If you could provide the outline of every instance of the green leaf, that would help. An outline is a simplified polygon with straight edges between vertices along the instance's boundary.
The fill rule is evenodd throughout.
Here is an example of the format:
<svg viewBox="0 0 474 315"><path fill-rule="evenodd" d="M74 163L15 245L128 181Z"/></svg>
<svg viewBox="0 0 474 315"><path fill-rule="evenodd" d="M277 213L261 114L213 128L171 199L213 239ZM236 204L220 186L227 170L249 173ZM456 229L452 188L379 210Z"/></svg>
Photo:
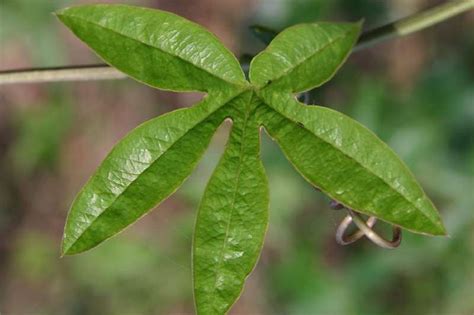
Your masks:
<svg viewBox="0 0 474 315"><path fill-rule="evenodd" d="M225 314L241 293L246 278L254 267L260 254L268 221L268 184L260 158L260 125L264 126L269 134L279 143L287 157L309 182L349 208L372 215L415 232L441 236L445 231L437 212L412 175L393 151L368 130L348 117L327 108L301 105L292 94L319 86L331 78L347 57L360 32L361 23L323 23L303 24L291 27L277 35L265 50L253 59L250 66L251 85L246 80L237 60L212 34L188 20L166 12L122 5L90 5L66 9L58 13L59 18L106 61L137 80L158 88L179 91L204 91L209 93L198 105L155 118L138 127L117 144L75 199L66 224L62 250L63 254L75 254L94 247L131 224L175 191L191 172L202 155L215 131L224 119L231 118L233 125L226 150L209 182L197 216L193 247L193 272L196 307L199 314ZM270 36L268 30L254 29Z"/></svg>
<svg viewBox="0 0 474 315"><path fill-rule="evenodd" d="M246 83L243 73L236 58L230 53L214 35L198 25L183 18L168 12L124 5L87 5L63 9L57 13L61 21L108 63L135 79L157 88L178 91L207 91L221 88L227 84L241 85Z"/></svg>
<svg viewBox="0 0 474 315"><path fill-rule="evenodd" d="M209 182L198 213L195 231L193 249L193 270L195 299L198 314L224 314L232 305L239 296L246 278L254 267L260 253L268 221L268 184L259 154L259 127L255 121L254 110L257 99L250 93L246 93L234 102L232 131L224 154Z"/></svg>
<svg viewBox="0 0 474 315"><path fill-rule="evenodd" d="M326 193L332 198L354 210L371 215L414 232L432 235L445 235L446 233L437 211L409 170L391 149L361 124L342 114L327 108L316 106L307 106L296 101L292 95L263 92L262 96L268 106L263 106L259 114L268 133L278 142L286 156L306 180Z"/></svg>
<svg viewBox="0 0 474 315"><path fill-rule="evenodd" d="M66 224L62 247L63 254L75 254L90 249L123 229L138 219L176 190L191 172L206 148L213 134L225 117L225 110L220 108L235 96L221 94L206 98L199 104L191 108L177 110L151 120L139 126L118 143L102 163L96 172L78 195L72 205Z"/></svg>
<svg viewBox="0 0 474 315"><path fill-rule="evenodd" d="M252 62L250 68L250 80L255 86L262 87L268 85L281 90L288 90L295 93L305 91L321 85L331 78L346 59L356 41L360 31L361 23L315 23L311 24L301 24L290 27L279 33L266 49L257 55Z"/></svg>

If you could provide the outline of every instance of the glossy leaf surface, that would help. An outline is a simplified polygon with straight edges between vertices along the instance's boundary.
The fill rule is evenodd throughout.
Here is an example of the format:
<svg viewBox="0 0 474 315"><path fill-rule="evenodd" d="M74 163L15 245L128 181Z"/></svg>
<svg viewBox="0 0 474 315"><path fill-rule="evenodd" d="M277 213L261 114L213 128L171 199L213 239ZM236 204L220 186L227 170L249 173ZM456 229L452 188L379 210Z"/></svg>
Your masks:
<svg viewBox="0 0 474 315"><path fill-rule="evenodd" d="M161 89L180 91L208 91L220 87L224 84L245 84L244 75L237 60L222 44L215 36L200 26L183 18L168 12L124 5L86 5L64 9L57 13L58 17L82 40L107 62L128 75L142 82Z"/></svg>
<svg viewBox="0 0 474 315"><path fill-rule="evenodd" d="M192 108L178 110L151 120L138 127L117 144L79 194L72 205L68 218L63 241L62 254L74 254L90 249L121 230L142 216L149 210L174 192L191 172L206 148L213 134L225 117L223 111L218 110L227 102L229 97L224 95L214 98L209 98Z"/></svg>
<svg viewBox="0 0 474 315"><path fill-rule="evenodd" d="M252 92L248 92L233 102L232 116L234 117L232 129L225 152L210 180L198 212L193 248L193 270L195 299L198 314L223 314L228 310L241 293L246 278L254 268L262 247L268 220L268 192L266 175L260 160L259 151L260 142L259 127L256 122L253 110L258 102Z"/></svg>
<svg viewBox="0 0 474 315"><path fill-rule="evenodd" d="M287 157L301 174L311 183L339 202L354 210L371 215L413 231L433 235L445 235L445 231L437 211L409 170L390 148L365 127L348 117L331 109L317 106L308 106L297 102L293 96L288 94L262 93L267 105L262 111L262 121L269 134L277 141Z"/></svg>
<svg viewBox="0 0 474 315"><path fill-rule="evenodd" d="M305 91L321 85L332 77L347 57L359 34L361 25L357 23L315 23L311 24L301 24L290 27L277 35L267 48L256 56L253 60L250 67L250 80L255 86L262 87L268 85L281 90L288 90L295 93Z"/></svg>
<svg viewBox="0 0 474 315"><path fill-rule="evenodd" d="M226 150L209 182L198 212L193 245L193 272L196 307L199 314L225 314L241 293L246 278L255 266L261 250L268 221L268 186L259 151L261 125L276 140L292 164L309 182L349 208L372 215L415 232L433 235L445 234L439 215L410 172L393 151L368 130L350 118L327 108L300 104L293 95L320 85L330 79L346 59L360 32L360 23L319 23L296 25L278 34L266 49L253 59L250 69L250 83L246 81L236 58L210 33L192 22L167 12L120 5L89 5L66 9L58 13L59 18L80 38L109 63L137 80L158 88L179 91L204 91L208 93L202 101L193 107L172 112L149 121L134 130L115 146L73 202L65 228L62 254L75 254L94 247L131 224L175 191L191 172L206 148L213 134L224 119L231 118L233 125Z"/></svg>

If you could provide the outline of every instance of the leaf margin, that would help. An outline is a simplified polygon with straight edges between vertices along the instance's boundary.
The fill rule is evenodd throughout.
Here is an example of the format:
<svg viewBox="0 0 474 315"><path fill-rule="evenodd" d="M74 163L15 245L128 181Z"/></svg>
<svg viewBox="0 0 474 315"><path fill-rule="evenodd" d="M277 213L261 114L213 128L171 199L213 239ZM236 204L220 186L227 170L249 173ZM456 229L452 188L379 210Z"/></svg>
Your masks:
<svg viewBox="0 0 474 315"><path fill-rule="evenodd" d="M106 29L114 33L116 33L127 38L170 55L188 63L190 66L205 72L220 80L226 85L241 86L248 86L248 82L236 56L228 49L216 35L201 25L174 13L168 11L134 5L122 4L84 4L71 6L58 10L53 13L72 33L92 50L100 59L104 60L107 64L123 73L129 77L145 85L162 90L177 92L188 92L192 91L209 92L216 90L220 90L212 87L205 89L171 88L155 86L151 83L130 74L120 69L121 67L115 65L105 58L93 47L73 30L71 26L65 20L67 12L84 9L101 8L118 8L134 10L141 10L166 15L186 23L190 26L200 30L204 34L208 35L223 50L233 65L237 71L236 74L240 82L232 82L220 77L214 73L195 64L179 56L171 54L159 48L140 41L135 38L129 37L119 33L114 30ZM102 25L93 23L105 29Z"/></svg>
<svg viewBox="0 0 474 315"><path fill-rule="evenodd" d="M252 273L256 267L261 256L269 224L269 206L270 200L268 180L261 158L261 128L259 123L255 121L256 125L252 126L258 129L250 132L257 132L257 142L258 150L255 161L261 174L264 185L262 187L265 191L263 203L266 203L263 210L266 214L264 227L262 237L258 246L258 249L253 258L253 265L248 271L242 279L240 288L232 301L230 302L222 313L226 314L239 299L243 292L247 279ZM216 178L217 173L222 171L220 168L227 157L227 151L232 143L232 136L235 131L237 115L229 115L232 120L233 125L226 144L224 152L214 170L209 178L203 195L200 202L196 215L191 254L192 254L192 267L193 295L194 305L198 315L200 308L196 294L196 275L195 271L196 245L196 233L203 205L206 201L207 194L210 190L210 186L213 185ZM256 98L254 91L249 91L251 94L250 98ZM256 120L255 116L248 118L252 120ZM246 141L244 135L241 142ZM239 162L242 162L241 157ZM239 184L237 179L237 186ZM253 110L254 113L256 107Z"/></svg>
<svg viewBox="0 0 474 315"><path fill-rule="evenodd" d="M66 232L69 223L71 219L71 214L76 203L82 194L90 185L94 179L99 173L103 167L103 163L109 159L114 153L118 146L132 134L140 128L154 120L158 120L178 112L183 112L193 108L195 109L203 105L211 96L210 94L200 102L189 108L183 108L171 111L146 121L133 129L125 136L120 139L113 147L101 162L94 172L83 186L74 199L68 212L63 237L61 244L61 256L79 254L87 251L103 243L110 238L120 233L147 214L154 208L172 195L183 183L189 176L191 173L188 174L174 190L152 207L147 210L139 217L121 229L109 236L104 238L96 244L83 250L71 252L71 249L80 238L95 221L104 212L112 206L110 205L100 213L78 237L68 246L64 245L67 237ZM197 127L219 110L225 110L225 107L231 100L245 92L245 90L240 90L236 89L233 91L225 93L226 100L217 108L206 116L186 132L188 132L193 128ZM167 154L168 150L167 148L153 163L154 163L160 159L163 155ZM193 170L203 155L202 153L193 166ZM137 180L144 173L150 166L137 176ZM135 180L134 180L124 189L127 189L132 185ZM114 198L119 199L122 193ZM177 140L170 148L177 142L180 140ZM212 93L212 97L216 96Z"/></svg>
<svg viewBox="0 0 474 315"><path fill-rule="evenodd" d="M448 236L446 228L443 222L438 209L434 205L430 198L426 194L419 182L416 179L413 173L393 149L388 144L383 141L372 131L354 119L338 111L326 107L318 106L322 109L332 112L353 122L364 130L389 152L392 156L396 158L403 169L416 185L432 208L433 212L437 216L438 222L433 222L431 218L427 215L402 194L396 190L394 190L430 220L432 224L438 228L439 230L435 232L425 232L401 225L399 226L413 233L429 236ZM301 176L310 184L323 192L346 207L352 209L352 207L345 202L341 201L337 195L321 187L314 183L303 173L286 153L279 141L278 142L265 125L264 119L262 119L262 123L266 132L279 146L286 159ZM268 90L262 90L259 94L263 104L279 115L292 122L298 128L304 129L313 135L313 132L305 127L303 123L287 116L272 106L270 101L268 101L268 94L274 94L275 92ZM397 225L397 223L388 221L377 214L371 213L364 209L358 209L354 208L355 211L368 215L376 216L380 220L388 223ZM307 105L299 102L295 96L291 95L292 100L297 103L302 107L307 107L316 106L318 105ZM386 183L389 187L393 189L391 184ZM364 166L354 159L356 161L365 168ZM381 178L384 181L385 183L385 179Z"/></svg>
<svg viewBox="0 0 474 315"><path fill-rule="evenodd" d="M269 89L274 88L276 84L277 88L290 90L293 93L301 93L319 87L332 79L339 70L344 64L350 55L353 48L360 34L364 20L362 19L357 22L342 22L338 23L321 21L312 23L302 23L293 25L279 32L266 48L257 54L252 60L250 64L249 77L250 83L260 89ZM354 31L356 32L351 41L350 48L346 51L341 60L328 76L317 84L306 84L308 87L298 89L289 87L281 88L283 87L277 85L276 83L286 78L299 67L304 63L313 58L331 46L335 41L345 38L343 37L337 38L336 40L328 43L323 47L312 53L312 55L307 57L292 68L285 70L285 74L280 74L277 78L268 79L264 84L256 82L257 79L254 77L252 69L255 69L257 63L264 57L268 58L267 56L274 48L273 46L280 44L279 41L288 36L288 33L300 28L317 26L321 28L320 24L329 25L354 26L354 29L345 32L346 36L348 32Z"/></svg>

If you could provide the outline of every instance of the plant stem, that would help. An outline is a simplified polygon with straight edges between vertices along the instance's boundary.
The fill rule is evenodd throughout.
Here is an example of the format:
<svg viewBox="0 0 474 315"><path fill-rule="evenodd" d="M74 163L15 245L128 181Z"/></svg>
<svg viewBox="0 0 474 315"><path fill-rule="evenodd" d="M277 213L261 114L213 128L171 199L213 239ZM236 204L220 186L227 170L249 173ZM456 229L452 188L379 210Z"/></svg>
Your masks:
<svg viewBox="0 0 474 315"><path fill-rule="evenodd" d="M67 81L84 81L99 80L122 79L126 78L127 76L116 69L103 64L98 65L71 66L47 68L40 68L16 70L6 71L0 72L0 85L4 84L25 83L58 82Z"/></svg>
<svg viewBox="0 0 474 315"><path fill-rule="evenodd" d="M357 51L390 39L407 35L421 30L436 24L454 16L474 8L474 0L457 0L450 1L427 10L407 17L363 33L353 51ZM68 67L40 68L16 70L0 71L0 84L52 82L71 81L106 80L115 79L123 79L128 77L114 68L104 65L66 66Z"/></svg>
<svg viewBox="0 0 474 315"><path fill-rule="evenodd" d="M407 35L421 30L434 25L449 18L474 8L474 0L457 0L455 1L450 1L432 8L396 21L363 33L360 37L354 51L356 51L393 38Z"/></svg>

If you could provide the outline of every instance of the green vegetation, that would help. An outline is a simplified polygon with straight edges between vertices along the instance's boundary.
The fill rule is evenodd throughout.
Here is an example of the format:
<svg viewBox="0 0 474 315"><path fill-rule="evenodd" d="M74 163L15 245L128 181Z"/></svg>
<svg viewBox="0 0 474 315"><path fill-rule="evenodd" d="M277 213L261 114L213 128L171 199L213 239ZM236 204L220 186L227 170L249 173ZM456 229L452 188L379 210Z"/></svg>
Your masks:
<svg viewBox="0 0 474 315"><path fill-rule="evenodd" d="M211 34L197 25L178 16L162 11L119 5L90 5L63 9L57 16L79 37L107 62L136 79L157 88L178 91L203 91L208 93L198 105L164 115L145 123L127 135L111 152L74 201L65 228L62 250L63 254L79 253L98 245L138 219L176 190L190 174L209 143L212 135L225 118L231 118L233 126L225 152L208 185L197 216L193 248L194 288L197 312L204 314L224 314L240 295L246 278L255 266L262 247L268 221L268 192L266 175L260 160L259 129L262 125L278 143L295 167L310 183L347 207L372 215L415 232L433 235L444 235L445 231L436 210L406 167L387 146L366 128L338 112L321 107L299 104L293 94L310 90L328 81L346 59L360 32L360 24L326 23L301 24L284 30L259 54L251 61L248 83L235 57Z"/></svg>
<svg viewBox="0 0 474 315"><path fill-rule="evenodd" d="M403 246L390 254L364 243L342 249L333 242L334 225L340 216L328 210L326 197L314 191L291 167L276 144L262 132L262 157L269 179L270 205L268 231L260 262L235 309L259 313L422 314L471 314L474 309L471 297L474 275L470 263L474 258L472 206L474 197L466 192L466 187L471 187L474 161L472 94L473 74L469 66L474 47L471 36L454 30L462 24L449 23L425 36L422 48L410 47L411 54L418 49L430 49L413 73L396 77L394 57L396 46L386 46L370 51L372 64L368 64L362 54L354 55L333 81L310 93L314 103L326 104L360 121L390 145L410 167L442 213L451 238L426 238L406 232ZM108 132L110 125L124 122L112 112L117 109L113 101L98 98L103 111L89 123L77 118L79 107L74 107L74 116L62 104L85 105L80 99L70 99L66 93L56 93L54 97L46 93L38 103L42 104L41 115L27 115L18 110L11 127L0 124L2 137L9 129L16 137L4 146L9 154L1 155L2 176L0 180L0 232L20 221L15 233L7 234L13 249L0 255L8 263L0 267L0 312L40 312L51 314L116 314L121 312L150 313L186 313L192 311L192 276L189 264L195 208L221 151L223 129L219 129L201 163L180 189L149 218L93 251L76 257L59 259L56 249L60 230L50 228L65 217L63 211L77 187L61 190L69 181L82 182L92 168L70 163L68 153L81 134ZM385 21L388 9L378 5L373 10L367 1L358 1L357 12L351 9L354 5L337 1L323 6L323 11L304 10L306 1L284 2L288 10L273 22L277 26L341 16L354 21L366 15L368 24ZM244 115L235 108L246 100L243 95L239 100L225 106L225 116L232 114L234 122L228 146L205 195L200 211L204 216L215 203L206 197L216 189L228 189L221 182L234 174L236 150L245 126L255 127L255 121L249 120L247 125L237 123ZM116 95L138 112L148 103L144 88L130 82L117 83L98 83L102 95ZM208 136L192 142L192 151L196 156L186 167L193 168L222 119L211 116L203 128ZM273 133L274 138L290 158L299 142L315 137ZM105 152L86 147L79 157L96 163ZM266 130L282 118L259 107L256 118L268 117ZM171 107L160 99L156 109L148 109L145 116L152 116ZM245 163L252 172L260 172L259 159L252 158ZM188 113L187 108L154 119L138 129L170 116ZM248 152L255 157L255 135L249 133ZM107 148L112 144L97 134L95 147ZM339 114L326 108L312 106L310 110L324 114ZM45 192L56 194L57 204L48 203ZM28 303L16 303L18 291L28 298ZM300 120L312 118L295 110L294 116ZM12 97L3 99L7 105L19 102ZM12 187L21 187L12 198L8 198ZM41 90L64 90L64 84ZM190 108L199 113L204 101ZM183 165L182 178L192 173ZM179 184L166 181L173 192ZM183 157L177 154L166 157L174 161ZM137 122L132 119L124 126L128 128ZM49 53L42 47L36 56ZM291 94L278 95L283 100L290 98ZM159 176L148 180L158 185ZM232 268L221 270L226 277ZM261 230L261 224L249 228ZM20 219L21 208L27 213ZM182 141L183 151L189 147ZM266 191L251 191L263 195ZM282 136L297 137L286 140ZM143 204L157 201L143 200ZM41 189L43 185L53 189Z"/></svg>

